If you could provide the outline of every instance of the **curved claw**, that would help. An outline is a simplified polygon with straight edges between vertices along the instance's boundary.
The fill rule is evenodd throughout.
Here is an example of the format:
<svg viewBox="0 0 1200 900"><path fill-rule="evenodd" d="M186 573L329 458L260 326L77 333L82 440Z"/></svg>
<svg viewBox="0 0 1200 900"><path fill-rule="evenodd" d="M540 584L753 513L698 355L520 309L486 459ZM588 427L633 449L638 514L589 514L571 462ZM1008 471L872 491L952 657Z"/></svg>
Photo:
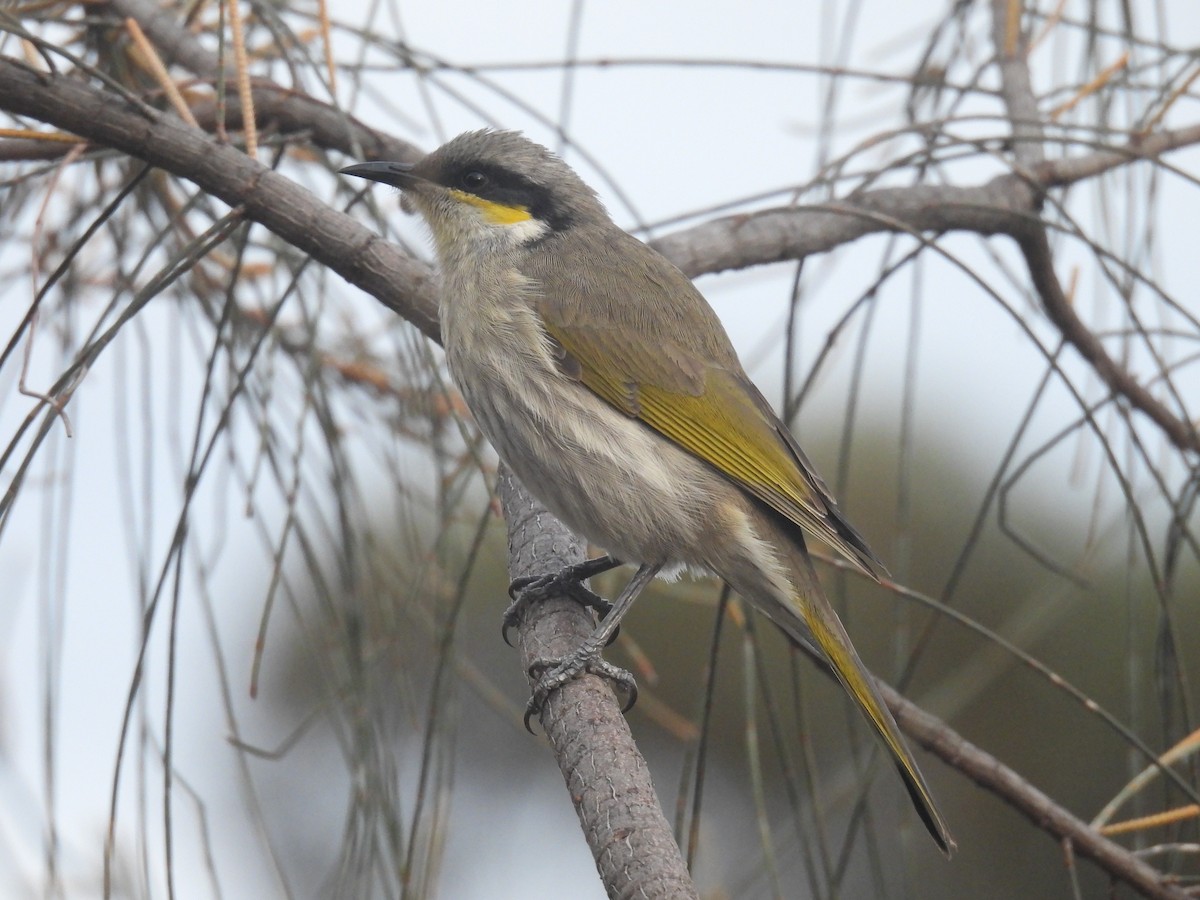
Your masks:
<svg viewBox="0 0 1200 900"><path fill-rule="evenodd" d="M587 672L606 679L616 687L623 691L627 695L627 699L623 706L621 712L625 713L632 709L638 699L638 691L636 681L631 673L597 657L588 663L586 667Z"/></svg>
<svg viewBox="0 0 1200 900"><path fill-rule="evenodd" d="M535 714L539 716L550 691L544 687L545 675L549 670L563 664L561 660L551 660L547 661L535 660L527 671L527 676L537 680L526 706L523 718L524 727L532 735L536 733L531 726L531 720Z"/></svg>
<svg viewBox="0 0 1200 900"><path fill-rule="evenodd" d="M515 646L510 639L509 634L509 630L519 625L520 619L519 610L515 601L506 611L503 617L501 625L502 629L502 639L510 648Z"/></svg>
<svg viewBox="0 0 1200 900"><path fill-rule="evenodd" d="M622 714L626 714L633 708L637 701L638 697L638 689L635 681L632 680L625 686L628 698L621 710Z"/></svg>
<svg viewBox="0 0 1200 900"><path fill-rule="evenodd" d="M526 708L523 719L524 726L528 733L532 735L536 735L536 733L531 726L531 719L536 714L540 714L540 706L537 710L533 708L532 699Z"/></svg>
<svg viewBox="0 0 1200 900"><path fill-rule="evenodd" d="M619 709L622 714L628 713L630 709L634 708L634 705L637 701L637 683L633 682L626 686L626 691L629 695L629 700L625 700L625 706Z"/></svg>
<svg viewBox="0 0 1200 900"><path fill-rule="evenodd" d="M509 636L510 629L519 625L522 609L531 602L545 597L547 589L559 576L555 575L544 575L540 576L524 576L512 580L508 588L510 603L502 616L502 638L509 647L515 646Z"/></svg>

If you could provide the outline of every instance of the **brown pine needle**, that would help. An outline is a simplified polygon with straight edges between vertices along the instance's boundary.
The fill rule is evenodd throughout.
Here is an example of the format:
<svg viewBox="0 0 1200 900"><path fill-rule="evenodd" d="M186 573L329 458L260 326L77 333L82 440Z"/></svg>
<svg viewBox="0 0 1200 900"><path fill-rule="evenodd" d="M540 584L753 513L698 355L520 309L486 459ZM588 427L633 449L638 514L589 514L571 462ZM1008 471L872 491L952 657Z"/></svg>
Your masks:
<svg viewBox="0 0 1200 900"><path fill-rule="evenodd" d="M63 132L46 132L27 129L18 129L0 128L0 138L24 139L68 143L86 143L85 139Z"/></svg>
<svg viewBox="0 0 1200 900"><path fill-rule="evenodd" d="M1061 22L1063 13L1067 0L1060 0L1054 10L1046 19L1042 28L1036 36L1030 43L1028 52L1032 53L1049 35Z"/></svg>
<svg viewBox="0 0 1200 900"><path fill-rule="evenodd" d="M331 27L327 0L319 0L318 5L319 18L324 50L324 58L328 73L330 96L336 100L337 92L336 70L332 53Z"/></svg>
<svg viewBox="0 0 1200 900"><path fill-rule="evenodd" d="M1069 306L1074 307L1080 272L1079 266L1075 265L1072 269L1069 281L1064 292L1066 302Z"/></svg>
<svg viewBox="0 0 1200 900"><path fill-rule="evenodd" d="M125 21L125 27L133 41L137 52L133 54L134 61L155 79L180 118L193 127L200 128L198 123L159 55L135 19L129 16Z"/></svg>
<svg viewBox="0 0 1200 900"><path fill-rule="evenodd" d="M243 21L238 0L226 0L237 76L239 98L242 109L242 124L247 156L257 157L257 140L256 119L248 69L248 62L244 34Z"/></svg>
<svg viewBox="0 0 1200 900"><path fill-rule="evenodd" d="M1022 0L1009 0L1005 28L1005 44L1004 51L1006 58L1013 58L1016 54L1020 36L1020 21L1022 9Z"/></svg>
<svg viewBox="0 0 1200 900"><path fill-rule="evenodd" d="M1173 104L1183 95L1187 92L1200 75L1200 65L1192 74L1168 96L1162 106L1139 132L1143 136L1149 134L1162 120Z"/></svg>
<svg viewBox="0 0 1200 900"><path fill-rule="evenodd" d="M1099 829L1100 833L1106 836L1112 836L1164 826L1188 819L1200 817L1200 804L1190 804L1179 808L1120 822L1105 826Z"/></svg>
<svg viewBox="0 0 1200 900"><path fill-rule="evenodd" d="M1081 101L1104 87L1116 73L1125 68L1129 59L1129 54L1127 50L1113 63L1103 69L1092 81L1085 85L1070 99L1052 110L1050 114L1051 120L1057 121L1060 116L1074 108Z"/></svg>

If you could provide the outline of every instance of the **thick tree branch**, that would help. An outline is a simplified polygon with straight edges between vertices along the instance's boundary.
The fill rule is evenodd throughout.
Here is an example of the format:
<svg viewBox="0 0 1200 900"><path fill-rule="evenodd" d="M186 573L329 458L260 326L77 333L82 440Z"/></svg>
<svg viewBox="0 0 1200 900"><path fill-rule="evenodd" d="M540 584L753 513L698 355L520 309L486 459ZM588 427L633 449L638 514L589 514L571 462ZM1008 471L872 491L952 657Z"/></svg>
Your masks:
<svg viewBox="0 0 1200 900"><path fill-rule="evenodd" d="M1049 317L1067 342L1074 346L1115 394L1123 397L1157 424L1179 450L1200 451L1200 434L1193 423L1169 410L1108 354L1102 343L1076 314L1058 279L1046 227L1040 217L1031 217L1027 225L1013 234L1024 257L1034 286ZM1014 141L1014 151L1020 171L1034 173L1046 163L1044 133L1027 60L1028 37L1020 30L1021 4L1015 0L992 0L993 38L1001 79L1001 95L1008 113ZM1032 212L1040 211L1043 187L1032 174L1026 185L1014 186Z"/></svg>
<svg viewBox="0 0 1200 900"><path fill-rule="evenodd" d="M366 228L350 216L333 209L293 181L261 165L233 146L225 145L167 113L147 116L109 93L72 78L39 73L10 58L0 57L0 108L37 119L101 145L111 147L187 179L232 207L240 207L247 219L259 223L369 293L435 339L441 338L437 318L436 280L432 268Z"/></svg>
<svg viewBox="0 0 1200 900"><path fill-rule="evenodd" d="M1044 130L1027 61L1028 40L1021 27L1022 0L992 0L992 39L1001 81L1001 96L1007 110L1013 138L1013 151L1019 165L1029 171L1045 160Z"/></svg>
<svg viewBox="0 0 1200 900"><path fill-rule="evenodd" d="M939 233L966 231L984 235L1021 235L1038 216L1029 198L1050 188L1068 186L1140 160L1154 160L1171 151L1200 144L1200 125L1141 137L1122 147L1071 158L1041 162L1025 172L1001 175L979 186L919 185L863 191L837 201L814 206L789 206L718 218L659 238L651 243L691 277L771 263L794 260L829 251L868 235L894 232L896 221L915 231Z"/></svg>
<svg viewBox="0 0 1200 900"><path fill-rule="evenodd" d="M606 682L594 675L584 675L549 695L540 718L561 770L602 879L612 897L665 898L694 898L699 897L657 798L646 763L634 741L616 698ZM499 479L499 495L509 531L509 568L511 578L545 574L585 560L586 545L527 493L511 473L504 469ZM591 614L573 599L562 597L543 602L523 616L518 631L522 661L527 674L535 661L566 657L588 637L595 626Z"/></svg>
<svg viewBox="0 0 1200 900"><path fill-rule="evenodd" d="M1200 451L1200 435L1193 424L1184 418L1173 414L1123 367L1108 354L1100 340L1078 317L1054 270L1053 257L1045 227L1035 227L1016 237L1035 288L1042 301L1046 313L1066 340L1085 358L1114 394L1124 397L1134 407L1140 410L1155 422L1178 449Z"/></svg>
<svg viewBox="0 0 1200 900"><path fill-rule="evenodd" d="M713 220L651 243L692 278L703 274L801 258L835 248L874 233L895 233L897 222L914 231L941 233L956 231L1013 237L1023 254L1033 284L1052 323L1113 391L1149 417L1179 450L1200 452L1200 434L1184 416L1174 413L1116 361L1070 305L1054 271L1046 227L1040 216L1040 199L1045 189L1095 176L1130 161L1154 158L1170 150L1200 143L1200 125L1139 140L1120 151L1107 151L1076 159L1053 162L1036 159L1027 172L1002 175L981 186L965 187L925 185L867 191L820 206L779 208Z"/></svg>
<svg viewBox="0 0 1200 900"><path fill-rule="evenodd" d="M357 156L413 162L423 153L408 142L369 128L337 107L267 79L257 78L252 81L252 95L256 120L260 127L270 126L284 133L307 132L312 143L325 148L335 148ZM202 79L215 82L221 73L218 56L203 46L193 33L182 27L176 9L146 0L109 0L108 5L117 16L134 18L165 61L183 68ZM225 101L226 128L241 128L241 103L236 91L230 91ZM217 109L214 101L192 111L203 126L215 128ZM223 72L231 80L235 74L231 59Z"/></svg>

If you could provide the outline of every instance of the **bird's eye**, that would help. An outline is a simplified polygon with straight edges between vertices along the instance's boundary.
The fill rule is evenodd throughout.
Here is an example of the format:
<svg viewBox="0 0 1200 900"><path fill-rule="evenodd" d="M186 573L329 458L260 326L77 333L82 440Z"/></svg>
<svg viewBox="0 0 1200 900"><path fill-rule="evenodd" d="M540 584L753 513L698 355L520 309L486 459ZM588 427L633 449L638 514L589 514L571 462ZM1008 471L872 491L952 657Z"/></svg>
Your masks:
<svg viewBox="0 0 1200 900"><path fill-rule="evenodd" d="M469 190L476 191L484 186L488 183L488 178L483 172L477 171L468 171L462 177L462 184Z"/></svg>

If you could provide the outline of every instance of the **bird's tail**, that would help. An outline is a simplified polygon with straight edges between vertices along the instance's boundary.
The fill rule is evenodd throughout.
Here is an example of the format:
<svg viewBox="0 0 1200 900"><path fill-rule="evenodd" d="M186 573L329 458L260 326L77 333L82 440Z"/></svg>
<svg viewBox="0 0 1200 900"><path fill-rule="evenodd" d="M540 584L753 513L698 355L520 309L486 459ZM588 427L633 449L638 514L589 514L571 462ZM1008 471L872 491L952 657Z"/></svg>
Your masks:
<svg viewBox="0 0 1200 900"><path fill-rule="evenodd" d="M910 751L871 674L862 663L845 629L827 599L799 535L788 533L784 537L777 526L771 530L784 540L777 541L778 549L785 559L795 591L789 604L773 598L766 604L762 603L762 591L757 591L758 596L748 596L795 640L819 648L838 680L850 695L884 744L895 764L917 811L939 848L948 856L953 852L955 844Z"/></svg>

